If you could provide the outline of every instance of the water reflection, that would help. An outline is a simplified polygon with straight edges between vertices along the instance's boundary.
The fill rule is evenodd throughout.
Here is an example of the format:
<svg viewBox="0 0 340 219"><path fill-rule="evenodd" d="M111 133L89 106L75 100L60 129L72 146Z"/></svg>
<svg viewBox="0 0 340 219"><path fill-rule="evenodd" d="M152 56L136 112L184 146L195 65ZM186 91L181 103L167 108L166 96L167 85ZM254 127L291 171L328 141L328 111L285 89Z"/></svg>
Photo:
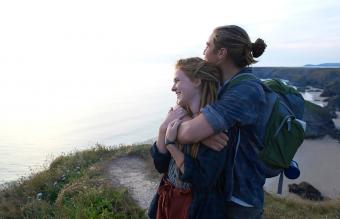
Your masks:
<svg viewBox="0 0 340 219"><path fill-rule="evenodd" d="M27 86L19 87L14 91L7 87L6 93L14 92L13 98L19 98L14 101L7 97L7 108L0 109L0 166L0 183L14 180L23 175L27 175L31 169L40 170L44 163L49 163L52 157L78 149L83 149L91 147L98 143L107 145L128 144L145 140L154 137L157 133L158 126L168 110L175 102L175 96L170 91L172 80L172 65L142 65L128 68L115 68L115 73L109 74L98 74L91 81L72 78L62 83L60 79L57 84L49 82L42 86L43 81L29 80ZM5 92L2 87L0 92Z"/></svg>

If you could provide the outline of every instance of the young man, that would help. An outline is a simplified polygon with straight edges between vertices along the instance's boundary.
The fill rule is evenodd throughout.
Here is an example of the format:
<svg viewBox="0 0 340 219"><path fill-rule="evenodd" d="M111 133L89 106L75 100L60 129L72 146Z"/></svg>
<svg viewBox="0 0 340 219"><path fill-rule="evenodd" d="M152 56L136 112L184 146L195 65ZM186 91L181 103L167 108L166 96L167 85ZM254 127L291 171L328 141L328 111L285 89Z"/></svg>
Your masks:
<svg viewBox="0 0 340 219"><path fill-rule="evenodd" d="M242 28L232 25L215 28L207 43L204 53L206 61L216 64L220 67L223 73L224 86L220 89L217 101L203 108L198 116L191 120L182 123L178 131L177 140L181 143L197 143L208 137L221 132L227 130L229 138L227 160L225 166L225 182L224 191L226 202L226 208L229 218L241 219L262 218L264 193L263 188L265 181L265 177L262 163L257 156L257 151L261 150L261 141L264 131L264 125L261 121L264 116L266 102L263 88L260 83L253 81L245 81L227 90L226 86L231 79L237 75L244 73L251 73L251 69L246 67L257 62L253 59L258 57L263 53L266 46L263 40L257 39L255 43L252 43L247 33ZM240 141L238 149L236 149L237 141Z"/></svg>

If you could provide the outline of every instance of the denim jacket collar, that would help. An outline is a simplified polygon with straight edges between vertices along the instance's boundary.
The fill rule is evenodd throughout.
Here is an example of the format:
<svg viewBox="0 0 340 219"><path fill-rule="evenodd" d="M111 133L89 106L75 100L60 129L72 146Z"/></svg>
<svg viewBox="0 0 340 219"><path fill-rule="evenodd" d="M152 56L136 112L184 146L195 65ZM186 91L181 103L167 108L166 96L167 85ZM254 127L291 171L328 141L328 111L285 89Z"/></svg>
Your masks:
<svg viewBox="0 0 340 219"><path fill-rule="evenodd" d="M247 67L243 68L238 72L231 78L230 79L225 81L222 86L219 87L218 91L218 95L222 92L228 83L235 77L240 74L247 73L252 73L252 68L250 67Z"/></svg>

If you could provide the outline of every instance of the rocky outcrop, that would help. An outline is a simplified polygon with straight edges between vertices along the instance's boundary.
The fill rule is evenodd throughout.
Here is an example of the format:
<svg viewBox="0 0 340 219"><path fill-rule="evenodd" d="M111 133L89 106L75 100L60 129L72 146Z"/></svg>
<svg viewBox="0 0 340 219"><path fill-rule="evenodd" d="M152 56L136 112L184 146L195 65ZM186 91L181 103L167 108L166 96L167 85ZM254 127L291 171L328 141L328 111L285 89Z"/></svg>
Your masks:
<svg viewBox="0 0 340 219"><path fill-rule="evenodd" d="M328 134L332 134L334 133L336 129L334 123L332 119L332 112L327 109L312 103L308 101L305 101L304 120L306 121L307 125L306 129L305 138L315 138L322 137Z"/></svg>
<svg viewBox="0 0 340 219"><path fill-rule="evenodd" d="M299 87L311 86L324 89L329 83L337 81L338 83L340 80L340 68L315 68L293 67L254 67L254 72L258 77L263 78L279 78L291 81L295 85Z"/></svg>
<svg viewBox="0 0 340 219"><path fill-rule="evenodd" d="M335 95L337 96L333 96L327 99L328 105L327 103L327 108L332 111L340 111L340 95ZM340 91L340 86L339 89Z"/></svg>
<svg viewBox="0 0 340 219"><path fill-rule="evenodd" d="M326 84L323 91L321 95L323 97L330 97L338 95L340 95L340 80L336 80L338 81L333 81Z"/></svg>
<svg viewBox="0 0 340 219"><path fill-rule="evenodd" d="M288 184L289 192L296 194L302 198L305 199L307 199L315 201L320 201L324 200L324 198L320 191L318 190L310 184L306 182L302 182L299 184Z"/></svg>

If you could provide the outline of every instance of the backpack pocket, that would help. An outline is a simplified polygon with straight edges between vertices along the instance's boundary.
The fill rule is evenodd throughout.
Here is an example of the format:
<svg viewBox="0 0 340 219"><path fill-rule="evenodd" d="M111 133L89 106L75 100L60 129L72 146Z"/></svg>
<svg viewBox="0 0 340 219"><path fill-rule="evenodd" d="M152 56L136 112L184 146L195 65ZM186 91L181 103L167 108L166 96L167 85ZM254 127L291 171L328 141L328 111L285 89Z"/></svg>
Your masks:
<svg viewBox="0 0 340 219"><path fill-rule="evenodd" d="M267 123L265 133L264 139L264 143L265 147L259 154L262 160L267 164L274 168L288 168L292 159L297 151L299 147L302 143L304 139L304 130L301 124L290 111L288 107L282 102L277 98L274 105L272 113Z"/></svg>

